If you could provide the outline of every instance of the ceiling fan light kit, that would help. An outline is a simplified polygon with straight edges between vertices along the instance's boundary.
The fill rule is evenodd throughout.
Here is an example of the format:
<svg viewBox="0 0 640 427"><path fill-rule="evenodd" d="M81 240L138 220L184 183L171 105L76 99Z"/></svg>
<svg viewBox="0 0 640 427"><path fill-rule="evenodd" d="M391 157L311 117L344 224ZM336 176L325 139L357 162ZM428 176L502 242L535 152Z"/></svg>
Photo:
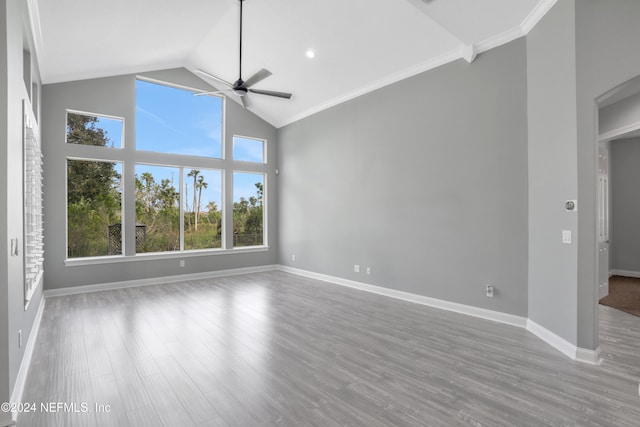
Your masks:
<svg viewBox="0 0 640 427"><path fill-rule="evenodd" d="M244 0L239 0L240 4L239 49L239 79L232 84L220 78L199 69L193 72L205 78L205 80L214 81L223 84L231 89L219 91L205 92L194 94L197 96L221 93L230 92L239 97L244 107L248 108L248 101L246 96L249 92L257 94L281 98L290 99L292 95L291 93L280 92L256 89L253 89L252 86L273 74L264 68L257 72L246 81L242 80L242 40L243 18L243 4Z"/></svg>

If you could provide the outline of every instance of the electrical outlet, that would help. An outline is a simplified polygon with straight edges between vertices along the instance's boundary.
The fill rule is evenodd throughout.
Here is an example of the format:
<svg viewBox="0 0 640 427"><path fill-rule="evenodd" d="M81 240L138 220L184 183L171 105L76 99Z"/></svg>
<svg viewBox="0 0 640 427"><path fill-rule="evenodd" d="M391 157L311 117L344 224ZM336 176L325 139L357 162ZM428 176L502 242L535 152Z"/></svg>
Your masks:
<svg viewBox="0 0 640 427"><path fill-rule="evenodd" d="M368 267L366 269L366 274L369 275L371 274L371 269L372 268Z"/></svg>
<svg viewBox="0 0 640 427"><path fill-rule="evenodd" d="M10 239L11 247L10 252L10 256L18 256L19 254L19 239L17 238L12 238Z"/></svg>
<svg viewBox="0 0 640 427"><path fill-rule="evenodd" d="M490 285L486 285L486 296L492 298L494 297L494 287Z"/></svg>
<svg viewBox="0 0 640 427"><path fill-rule="evenodd" d="M291 260L294 261L296 260L296 255L294 254L291 255Z"/></svg>
<svg viewBox="0 0 640 427"><path fill-rule="evenodd" d="M22 333L21 328L18 332L18 340L19 348L23 347L22 346Z"/></svg>
<svg viewBox="0 0 640 427"><path fill-rule="evenodd" d="M185 267L185 260L180 260L180 267Z"/></svg>
<svg viewBox="0 0 640 427"><path fill-rule="evenodd" d="M359 273L360 271L360 265L356 265L358 264L354 265L354 272Z"/></svg>

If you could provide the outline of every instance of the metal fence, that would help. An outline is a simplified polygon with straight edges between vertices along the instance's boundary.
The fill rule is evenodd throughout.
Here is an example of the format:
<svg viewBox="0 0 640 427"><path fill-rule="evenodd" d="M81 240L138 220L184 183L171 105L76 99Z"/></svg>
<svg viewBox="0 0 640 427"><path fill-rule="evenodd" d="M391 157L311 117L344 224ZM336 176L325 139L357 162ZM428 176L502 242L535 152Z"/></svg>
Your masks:
<svg viewBox="0 0 640 427"><path fill-rule="evenodd" d="M118 255L122 254L122 224L120 223L108 225L109 240L108 255ZM146 225L142 224L143 225L136 225L136 250L140 250L144 246L146 239Z"/></svg>
<svg viewBox="0 0 640 427"><path fill-rule="evenodd" d="M251 246L258 246L263 245L263 234L246 234L234 233L234 247Z"/></svg>

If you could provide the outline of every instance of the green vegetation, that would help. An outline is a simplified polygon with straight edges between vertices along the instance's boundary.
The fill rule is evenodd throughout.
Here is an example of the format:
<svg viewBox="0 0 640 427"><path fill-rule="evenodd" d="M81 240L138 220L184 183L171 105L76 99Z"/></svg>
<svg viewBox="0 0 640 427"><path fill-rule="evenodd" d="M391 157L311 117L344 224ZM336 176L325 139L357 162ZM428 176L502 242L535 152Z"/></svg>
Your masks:
<svg viewBox="0 0 640 427"><path fill-rule="evenodd" d="M255 183L258 195L249 197L249 201L242 197L238 201L234 203L233 215L234 233L234 247L261 245L263 244L263 183Z"/></svg>
<svg viewBox="0 0 640 427"><path fill-rule="evenodd" d="M100 256L121 254L122 197L120 167L118 163L87 160L68 160L68 258ZM136 253L174 251L180 250L180 223L179 192L170 179L162 179L158 183L151 173L145 172L135 176L136 204ZM202 207L202 193L209 185L199 170L191 169L185 176L184 231L184 246L185 250L216 248L221 248L222 212L215 202L205 200L206 206ZM233 205L233 216L234 246L263 245L263 184L256 183L256 194L248 199L242 198ZM69 113L67 125L67 140L87 145L108 146L109 141L105 131L101 129L97 118Z"/></svg>

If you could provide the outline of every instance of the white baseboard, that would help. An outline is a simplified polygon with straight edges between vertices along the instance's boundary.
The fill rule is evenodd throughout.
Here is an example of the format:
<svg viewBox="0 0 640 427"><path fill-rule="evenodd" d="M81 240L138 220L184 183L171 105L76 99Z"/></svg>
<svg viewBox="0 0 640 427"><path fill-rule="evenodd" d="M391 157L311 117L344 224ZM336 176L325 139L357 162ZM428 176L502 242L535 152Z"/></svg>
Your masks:
<svg viewBox="0 0 640 427"><path fill-rule="evenodd" d="M526 329L530 332L573 360L576 360L577 347L565 339L543 327L531 319L527 319Z"/></svg>
<svg viewBox="0 0 640 427"><path fill-rule="evenodd" d="M526 326L527 319L523 317L506 313L496 311L428 297L406 292L363 283L328 275L321 274L305 270L280 265L279 270L286 272L335 284L407 301L463 314L514 326L522 327Z"/></svg>
<svg viewBox="0 0 640 427"><path fill-rule="evenodd" d="M640 272L635 271L625 270L612 269L610 273L610 276L616 275L619 276L635 278L640 278Z"/></svg>
<svg viewBox="0 0 640 427"><path fill-rule="evenodd" d="M581 348L577 347L576 356L575 360L584 363L595 365L601 365L603 361L601 357L601 349L599 346L597 349L593 350Z"/></svg>
<svg viewBox="0 0 640 427"><path fill-rule="evenodd" d="M554 333L530 319L527 319L527 330L566 356L577 362L587 363L591 365L599 365L603 362L600 356L600 347L594 350L578 347L568 341L560 336Z"/></svg>
<svg viewBox="0 0 640 427"><path fill-rule="evenodd" d="M84 285L64 288L44 290L44 297L52 297L117 289L154 285L165 284L191 280L198 280L244 274L264 272L278 270L278 265L268 265L264 266L250 267L214 271L162 277L134 280L88 285Z"/></svg>
<svg viewBox="0 0 640 427"><path fill-rule="evenodd" d="M530 319L524 317L462 304L423 296L364 283L281 265L277 268L281 271L356 289L437 308L498 322L526 329L530 332L573 360L598 366L603 361L600 357L600 348L592 350L577 347L568 341L538 324Z"/></svg>
<svg viewBox="0 0 640 427"><path fill-rule="evenodd" d="M528 319L526 329L530 332L573 360L593 365L599 365L603 362L600 356L600 346L596 350L592 350L578 347L565 339L547 329L530 319Z"/></svg>
<svg viewBox="0 0 640 427"><path fill-rule="evenodd" d="M40 300L40 303L36 313L32 327L27 341L17 377L10 401L16 403L21 401L32 357L44 310L46 298L43 295ZM13 411L12 416L13 421L17 420L18 413Z"/></svg>

